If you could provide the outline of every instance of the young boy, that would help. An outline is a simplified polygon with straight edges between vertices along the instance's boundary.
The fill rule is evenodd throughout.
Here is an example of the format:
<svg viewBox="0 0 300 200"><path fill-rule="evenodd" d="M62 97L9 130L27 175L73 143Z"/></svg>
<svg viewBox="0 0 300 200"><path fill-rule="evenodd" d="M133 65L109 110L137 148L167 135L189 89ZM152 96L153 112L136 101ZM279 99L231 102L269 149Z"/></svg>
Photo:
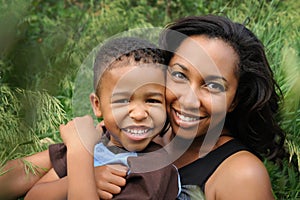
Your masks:
<svg viewBox="0 0 300 200"><path fill-rule="evenodd" d="M144 40L133 38L116 38L102 46L96 58L94 69L94 83L95 93L91 94L90 98L95 116L99 118L103 117L106 131L101 138L101 142L95 146L93 155L93 148L99 134L94 127L91 117L76 118L65 126L60 127L61 135L65 145L54 145L49 148L50 156L53 167L26 195L25 199L63 199L67 197L71 199L98 199L93 170L93 165L98 166L113 163L122 163L130 169L127 178L127 183L120 194L113 199L175 199L180 187L176 168L168 161L166 153L161 147L151 141L155 136L166 131L168 124L166 119L165 96L165 74L166 66L164 65L162 53L151 44Z"/></svg>

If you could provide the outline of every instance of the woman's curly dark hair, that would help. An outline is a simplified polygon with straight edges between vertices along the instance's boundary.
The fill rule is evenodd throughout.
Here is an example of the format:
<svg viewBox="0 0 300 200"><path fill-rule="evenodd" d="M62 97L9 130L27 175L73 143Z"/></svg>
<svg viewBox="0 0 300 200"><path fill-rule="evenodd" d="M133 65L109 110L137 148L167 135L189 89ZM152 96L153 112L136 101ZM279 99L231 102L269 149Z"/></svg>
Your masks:
<svg viewBox="0 0 300 200"><path fill-rule="evenodd" d="M198 35L204 35L210 38L217 38L221 39L233 47L239 58L237 73L239 81L237 91L235 97L236 106L234 110L226 115L225 127L229 129L233 137L238 139L256 152L264 156L271 158L275 158L279 153L284 151L283 146L285 135L275 119L279 107L278 104L281 98L276 92L276 90L281 94L280 90L274 79L272 72L265 54L264 47L260 40L248 29L243 24L235 23L226 17L213 15L208 15L204 16L194 16L183 18L167 26L160 38L161 49L165 49L169 52L175 52L183 40L189 36ZM167 63L174 54L170 53L166 56Z"/></svg>

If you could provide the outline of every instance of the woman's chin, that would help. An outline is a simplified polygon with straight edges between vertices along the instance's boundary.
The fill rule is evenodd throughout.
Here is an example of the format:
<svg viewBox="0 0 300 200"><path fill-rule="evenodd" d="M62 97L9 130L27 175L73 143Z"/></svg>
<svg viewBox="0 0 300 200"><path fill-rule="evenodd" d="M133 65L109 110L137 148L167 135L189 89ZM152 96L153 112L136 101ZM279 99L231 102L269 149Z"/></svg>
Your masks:
<svg viewBox="0 0 300 200"><path fill-rule="evenodd" d="M190 129L188 130L185 129L177 126L176 128L174 127L173 126L174 131L173 133L174 137L178 137L179 139L192 140L197 137L197 129L193 130Z"/></svg>

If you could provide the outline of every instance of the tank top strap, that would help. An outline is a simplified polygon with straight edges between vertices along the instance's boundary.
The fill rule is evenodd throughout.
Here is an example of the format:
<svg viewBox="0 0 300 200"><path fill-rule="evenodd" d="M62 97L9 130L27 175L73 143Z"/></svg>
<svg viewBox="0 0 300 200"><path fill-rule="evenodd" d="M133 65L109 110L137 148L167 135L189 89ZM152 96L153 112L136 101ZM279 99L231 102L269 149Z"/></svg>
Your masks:
<svg viewBox="0 0 300 200"><path fill-rule="evenodd" d="M204 192L205 183L223 161L227 158L235 153L243 150L250 151L250 149L249 148L245 146L236 139L232 139L216 149L208 153L205 157L201 158L186 166L179 169L179 172L182 186L183 185L198 185L203 191Z"/></svg>

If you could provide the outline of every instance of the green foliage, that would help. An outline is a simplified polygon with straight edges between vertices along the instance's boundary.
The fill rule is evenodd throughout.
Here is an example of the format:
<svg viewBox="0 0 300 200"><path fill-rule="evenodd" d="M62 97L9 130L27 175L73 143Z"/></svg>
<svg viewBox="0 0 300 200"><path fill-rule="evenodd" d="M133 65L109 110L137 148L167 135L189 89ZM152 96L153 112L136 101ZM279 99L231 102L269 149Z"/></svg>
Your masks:
<svg viewBox="0 0 300 200"><path fill-rule="evenodd" d="M297 56L297 53L293 47L284 46L282 50L282 65L284 66L281 84L280 83L281 87L284 92L284 100L281 111L281 120L282 128L287 132L287 138L286 142L290 156L290 161L294 155L296 156L298 161L298 169L300 172L300 133L299 129L300 125L300 84L299 86L300 80L300 68L299 64L300 62L299 51ZM297 35L300 37L300 34Z"/></svg>
<svg viewBox="0 0 300 200"><path fill-rule="evenodd" d="M40 139L47 138L59 142L58 126L75 115L82 115L88 106L77 109L75 96L87 96L82 90L73 90L80 85L87 83L76 79L78 73L86 73L78 70L84 60L96 46L104 40L114 35L134 28L157 27L162 27L180 17L191 15L199 15L211 13L225 15L237 22L244 23L261 39L265 46L267 55L277 81L283 93L284 99L281 103L280 112L277 118L287 135L286 148L291 155L280 164L268 162L265 163L269 171L273 185L275 195L277 199L299 199L300 143L300 88L299 84L300 80L299 58L300 42L299 38L300 18L298 12L300 4L297 0L282 1L278 0L261 1L253 0L246 1L234 0L227 1L219 0L212 1L206 0L118 0L114 1L102 0L85 0L81 1L73 0L56 1L52 0L0 0L0 148L0 176L2 172L1 168L7 160L36 152L46 148L47 144L42 144ZM87 67L93 63L86 62Z"/></svg>
<svg viewBox="0 0 300 200"><path fill-rule="evenodd" d="M300 185L299 178L300 180L300 175L294 165L290 163L291 162L284 158L283 163L277 164L269 161L265 161L265 164L267 168L270 175L272 186L274 193L276 199L285 199L294 200L299 199L300 195Z"/></svg>
<svg viewBox="0 0 300 200"><path fill-rule="evenodd" d="M4 165L6 160L24 156L42 150L46 148L48 144L47 140L41 140L58 133L58 126L66 120L65 113L61 106L60 102L56 98L51 96L44 92L35 92L19 89L12 89L2 84L0 87L0 134L1 142L0 147L1 155L1 161L0 166Z"/></svg>

